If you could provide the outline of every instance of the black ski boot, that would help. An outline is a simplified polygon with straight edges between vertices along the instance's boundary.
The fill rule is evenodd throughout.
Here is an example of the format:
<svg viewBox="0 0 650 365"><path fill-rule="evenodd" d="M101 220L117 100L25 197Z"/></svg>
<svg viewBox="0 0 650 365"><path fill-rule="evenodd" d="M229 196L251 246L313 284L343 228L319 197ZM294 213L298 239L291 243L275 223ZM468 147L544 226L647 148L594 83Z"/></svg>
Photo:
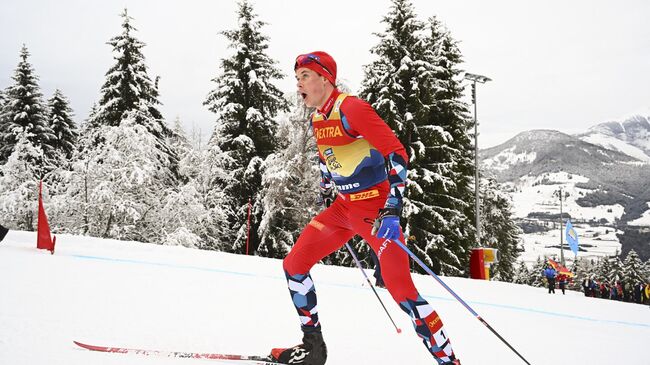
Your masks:
<svg viewBox="0 0 650 365"><path fill-rule="evenodd" d="M302 344L287 349L277 348L272 350L271 355L272 360L283 364L312 365L324 365L327 357L327 350L321 331L305 332L304 335Z"/></svg>

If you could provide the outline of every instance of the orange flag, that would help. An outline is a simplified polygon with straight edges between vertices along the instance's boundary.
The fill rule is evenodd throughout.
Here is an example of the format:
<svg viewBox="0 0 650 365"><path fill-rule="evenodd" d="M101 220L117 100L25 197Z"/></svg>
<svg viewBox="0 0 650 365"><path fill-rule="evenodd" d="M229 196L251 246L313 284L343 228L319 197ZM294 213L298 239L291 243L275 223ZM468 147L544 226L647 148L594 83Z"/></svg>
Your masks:
<svg viewBox="0 0 650 365"><path fill-rule="evenodd" d="M37 234L37 248L49 250L53 254L54 252L54 248L56 240L56 237L52 238L42 199L42 180L39 186L39 207L38 211Z"/></svg>
<svg viewBox="0 0 650 365"><path fill-rule="evenodd" d="M556 270L558 274L563 274L571 278L575 276L576 275L569 270L569 269L563 266L559 263L551 259L547 259L549 264Z"/></svg>

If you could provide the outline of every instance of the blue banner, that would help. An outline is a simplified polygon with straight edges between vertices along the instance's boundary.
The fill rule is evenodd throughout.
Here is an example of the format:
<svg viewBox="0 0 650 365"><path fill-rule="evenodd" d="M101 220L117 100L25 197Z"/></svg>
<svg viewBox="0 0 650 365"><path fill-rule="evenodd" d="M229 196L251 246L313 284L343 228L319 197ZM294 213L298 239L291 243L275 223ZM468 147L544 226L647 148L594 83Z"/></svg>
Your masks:
<svg viewBox="0 0 650 365"><path fill-rule="evenodd" d="M567 220L565 235L566 236L566 240L574 254L577 255L579 242L578 244L578 235L576 231L569 220Z"/></svg>

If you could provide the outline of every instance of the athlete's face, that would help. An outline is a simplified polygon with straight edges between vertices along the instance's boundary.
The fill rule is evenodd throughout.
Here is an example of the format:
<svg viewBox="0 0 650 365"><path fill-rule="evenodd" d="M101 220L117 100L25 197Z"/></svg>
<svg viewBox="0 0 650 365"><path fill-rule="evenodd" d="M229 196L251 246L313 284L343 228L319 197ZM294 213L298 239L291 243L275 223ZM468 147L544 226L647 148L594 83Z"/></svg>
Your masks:
<svg viewBox="0 0 650 365"><path fill-rule="evenodd" d="M321 108L331 93L333 88L327 79L321 76L316 72L307 68L298 68L296 71L297 89L307 107L312 107Z"/></svg>

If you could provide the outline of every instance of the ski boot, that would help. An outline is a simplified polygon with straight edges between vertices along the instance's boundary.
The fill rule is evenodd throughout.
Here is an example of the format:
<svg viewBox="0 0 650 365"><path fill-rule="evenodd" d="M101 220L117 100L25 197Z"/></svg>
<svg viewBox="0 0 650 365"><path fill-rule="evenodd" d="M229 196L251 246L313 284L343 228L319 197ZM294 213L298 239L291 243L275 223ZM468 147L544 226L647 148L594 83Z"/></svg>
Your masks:
<svg viewBox="0 0 650 365"><path fill-rule="evenodd" d="M279 348L272 349L271 356L272 360L283 364L310 365L324 365L327 357L327 350L321 331L305 332L303 338L303 343L294 347L285 349Z"/></svg>

